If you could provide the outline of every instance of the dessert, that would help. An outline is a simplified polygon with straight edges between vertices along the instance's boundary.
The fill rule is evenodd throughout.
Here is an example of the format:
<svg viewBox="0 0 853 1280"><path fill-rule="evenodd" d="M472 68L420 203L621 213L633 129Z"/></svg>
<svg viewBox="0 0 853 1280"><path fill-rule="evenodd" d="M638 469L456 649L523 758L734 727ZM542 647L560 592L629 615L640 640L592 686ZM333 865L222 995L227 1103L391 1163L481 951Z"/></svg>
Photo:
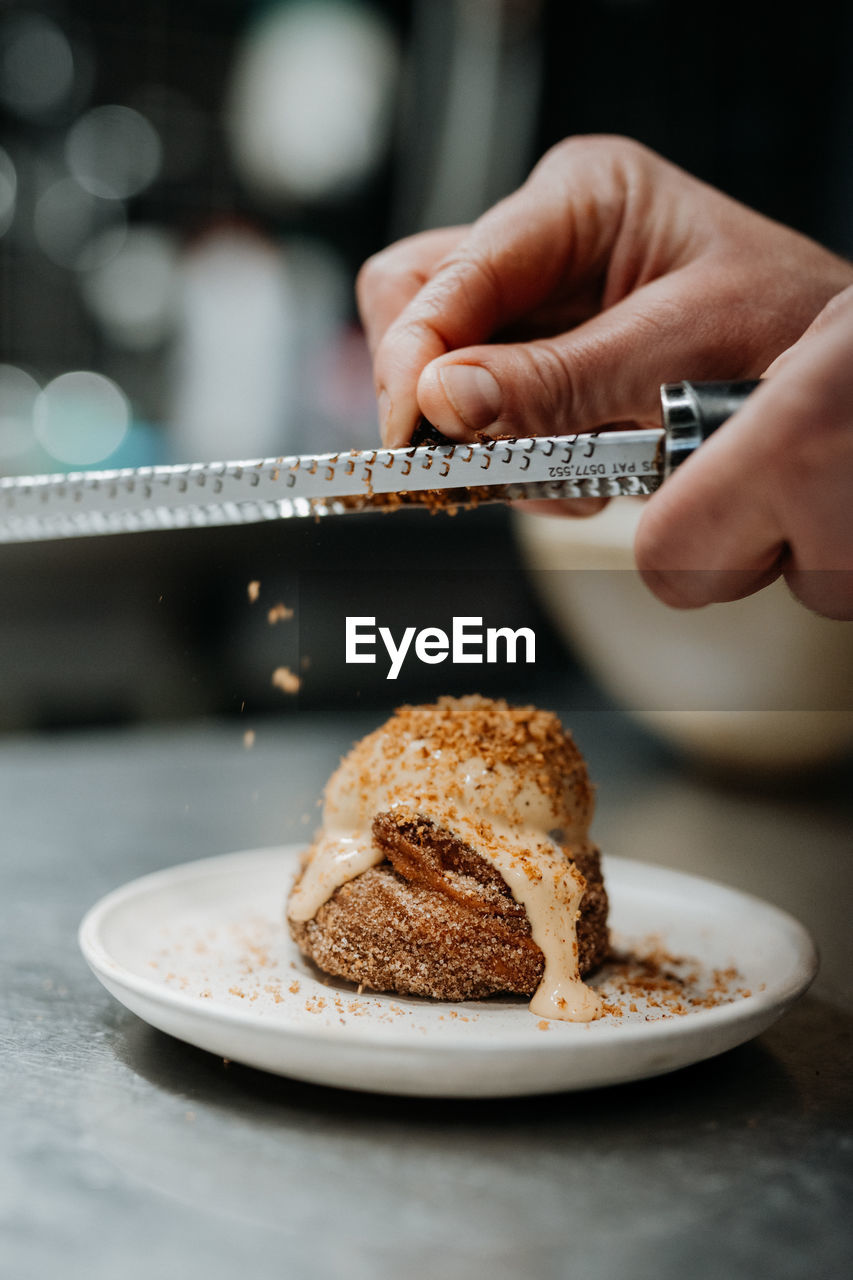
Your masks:
<svg viewBox="0 0 853 1280"><path fill-rule="evenodd" d="M581 981L607 956L607 902L597 850L588 835L594 796L582 756L553 713L475 696L399 708L386 724L357 743L327 783L322 827L306 855L286 907L290 932L302 951L324 971L379 990L457 1000L510 992L531 996L531 1010L540 1017L584 1021L600 1015L600 998Z"/></svg>

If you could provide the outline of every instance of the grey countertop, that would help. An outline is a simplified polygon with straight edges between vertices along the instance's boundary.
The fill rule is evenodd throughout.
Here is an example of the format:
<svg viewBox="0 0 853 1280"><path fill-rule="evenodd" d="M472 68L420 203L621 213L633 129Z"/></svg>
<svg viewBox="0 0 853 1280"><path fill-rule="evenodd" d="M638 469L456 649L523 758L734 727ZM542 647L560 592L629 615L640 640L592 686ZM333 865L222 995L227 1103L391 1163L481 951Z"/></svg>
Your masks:
<svg viewBox="0 0 853 1280"><path fill-rule="evenodd" d="M812 930L823 955L822 975L795 1009L757 1040L710 1061L656 1080L597 1091L504 1102L417 1101L335 1091L265 1075L181 1044L141 1023L101 989L78 953L75 934L81 914L104 892L146 872L196 857L301 839L327 774L353 739L383 718L375 712L271 718L257 722L255 748L244 750L242 722L234 721L4 738L0 744L4 1087L0 1093L3 1274L21 1280L54 1276L89 1278L266 1276L491 1279L626 1278L846 1277L853 1263L849 1206L853 1190L850 1068L853 995L849 967L849 919L853 873L849 768L798 787L738 788L690 772L613 711L568 716L599 787L598 840L610 852L698 872L759 894L794 912Z"/></svg>

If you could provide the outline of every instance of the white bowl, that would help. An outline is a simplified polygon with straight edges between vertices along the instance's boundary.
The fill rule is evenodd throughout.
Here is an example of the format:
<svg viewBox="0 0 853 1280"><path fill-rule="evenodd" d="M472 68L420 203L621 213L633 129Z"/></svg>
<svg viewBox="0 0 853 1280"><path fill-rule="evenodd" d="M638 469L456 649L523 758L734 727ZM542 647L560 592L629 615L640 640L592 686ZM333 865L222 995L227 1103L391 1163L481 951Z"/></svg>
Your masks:
<svg viewBox="0 0 853 1280"><path fill-rule="evenodd" d="M522 554L544 607L568 645L608 693L644 724L687 752L715 765L760 770L788 770L821 764L843 753L853 741L853 624L817 617L795 601L782 580L745 600L688 611L673 610L657 600L644 585L633 563L633 538L644 500L620 498L589 519L549 517L516 510L515 526Z"/></svg>

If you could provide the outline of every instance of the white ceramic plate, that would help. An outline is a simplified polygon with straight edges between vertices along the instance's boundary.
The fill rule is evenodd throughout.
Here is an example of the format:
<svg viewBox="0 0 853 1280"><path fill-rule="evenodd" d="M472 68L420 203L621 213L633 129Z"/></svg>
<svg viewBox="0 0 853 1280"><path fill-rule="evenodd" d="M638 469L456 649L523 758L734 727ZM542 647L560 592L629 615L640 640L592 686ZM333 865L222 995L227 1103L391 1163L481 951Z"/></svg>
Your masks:
<svg viewBox="0 0 853 1280"><path fill-rule="evenodd" d="M612 1010L591 1024L539 1020L521 998L452 1003L359 992L348 983L325 977L300 955L283 925L283 904L301 852L296 846L238 853L190 863L146 876L106 896L88 912L78 934L84 956L102 983L119 1001L151 1025L196 1046L241 1063L315 1083L395 1094L458 1097L498 1097L601 1086L663 1074L722 1052L763 1032L808 987L818 968L811 938L795 919L765 902L704 879L614 857L604 858L615 946L646 959L645 964L612 964L592 981Z"/></svg>

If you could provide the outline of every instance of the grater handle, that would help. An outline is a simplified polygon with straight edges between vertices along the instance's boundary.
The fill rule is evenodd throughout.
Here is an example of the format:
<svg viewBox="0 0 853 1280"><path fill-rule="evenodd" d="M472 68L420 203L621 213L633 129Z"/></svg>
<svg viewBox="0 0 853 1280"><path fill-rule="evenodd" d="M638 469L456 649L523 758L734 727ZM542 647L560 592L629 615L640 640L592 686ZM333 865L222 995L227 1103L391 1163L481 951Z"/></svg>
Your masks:
<svg viewBox="0 0 853 1280"><path fill-rule="evenodd" d="M660 391L662 424L666 432L664 476L668 476L690 456L701 443L738 410L759 384L759 380L697 382L685 381L662 384Z"/></svg>

